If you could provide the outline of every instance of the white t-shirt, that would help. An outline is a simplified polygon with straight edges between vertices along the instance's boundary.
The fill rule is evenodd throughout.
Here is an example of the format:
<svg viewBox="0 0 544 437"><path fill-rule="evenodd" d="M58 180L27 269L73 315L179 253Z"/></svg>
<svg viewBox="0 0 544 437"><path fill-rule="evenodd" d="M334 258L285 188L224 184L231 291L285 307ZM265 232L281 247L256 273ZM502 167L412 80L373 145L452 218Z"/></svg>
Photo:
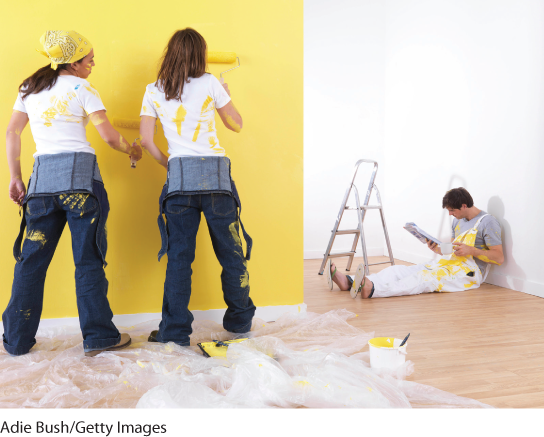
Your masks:
<svg viewBox="0 0 544 437"><path fill-rule="evenodd" d="M72 152L96 153L87 140L85 128L89 121L88 114L105 109L98 92L87 80L70 75L60 75L55 85L49 90L44 90L37 94L30 94L23 100L19 94L13 109L28 114L30 127L36 146L37 151L34 156Z"/></svg>
<svg viewBox="0 0 544 437"><path fill-rule="evenodd" d="M164 92L160 91L154 83L147 85L140 115L151 116L160 119L168 144L169 159L186 156L225 156L225 151L219 144L215 127L215 109L225 106L231 99L216 77L207 73L198 78L190 78L189 82L184 85L181 101L177 100L166 100Z"/></svg>

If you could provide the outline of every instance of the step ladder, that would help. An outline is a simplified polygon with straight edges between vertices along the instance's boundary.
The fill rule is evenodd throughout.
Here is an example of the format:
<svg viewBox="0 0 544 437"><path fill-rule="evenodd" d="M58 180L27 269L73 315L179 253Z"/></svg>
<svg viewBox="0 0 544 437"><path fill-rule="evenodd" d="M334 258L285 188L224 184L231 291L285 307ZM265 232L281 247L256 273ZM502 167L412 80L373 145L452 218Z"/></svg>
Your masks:
<svg viewBox="0 0 544 437"><path fill-rule="evenodd" d="M365 274L369 275L369 265L388 264L395 265L392 252L379 191L374 182L377 174L378 166L377 161L361 159L355 165L353 176L349 185L345 193L331 237L318 274L322 275L329 258L344 257L348 255L349 259L346 270L350 270L356 250L358 239L360 238L363 253L365 268ZM390 260L383 262L369 264L368 259L364 234L363 225L367 210L375 209L380 211L382 224ZM359 167L363 163L369 163L374 165L372 175L368 187L363 205L361 205L358 190L354 183ZM339 253L331 253L332 246L337 235L346 235L349 234L354 234L354 239L351 251ZM339 226L345 210L356 210L358 215L358 228L354 229L338 230ZM354 190L356 205L356 209L346 206L352 189ZM368 205L373 188L376 190L376 194L378 205Z"/></svg>

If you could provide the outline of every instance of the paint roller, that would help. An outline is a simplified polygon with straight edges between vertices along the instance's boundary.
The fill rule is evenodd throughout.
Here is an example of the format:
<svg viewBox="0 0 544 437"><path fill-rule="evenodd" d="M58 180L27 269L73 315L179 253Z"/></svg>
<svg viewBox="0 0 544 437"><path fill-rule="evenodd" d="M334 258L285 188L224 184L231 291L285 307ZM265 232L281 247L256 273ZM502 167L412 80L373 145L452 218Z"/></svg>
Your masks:
<svg viewBox="0 0 544 437"><path fill-rule="evenodd" d="M220 83L224 84L224 79L222 76L226 73L240 67L240 61L235 52L225 52L209 51L207 59L207 63L219 63L230 64L237 61L238 65L230 69L220 72ZM127 129L134 129L138 130L140 125L140 119L128 119L113 116L113 124L115 127ZM136 168L136 162L131 159L131 168ZM157 131L157 126L155 126L155 135ZM134 141L137 141L141 138L137 137Z"/></svg>
<svg viewBox="0 0 544 437"><path fill-rule="evenodd" d="M222 84L224 83L223 74L233 70L240 67L240 62L239 57L237 57L235 52L215 52L211 51L213 52L208 52L208 57L207 59L208 63L223 63L230 64L236 61L238 62L238 65L230 69L224 71L220 73L220 83Z"/></svg>

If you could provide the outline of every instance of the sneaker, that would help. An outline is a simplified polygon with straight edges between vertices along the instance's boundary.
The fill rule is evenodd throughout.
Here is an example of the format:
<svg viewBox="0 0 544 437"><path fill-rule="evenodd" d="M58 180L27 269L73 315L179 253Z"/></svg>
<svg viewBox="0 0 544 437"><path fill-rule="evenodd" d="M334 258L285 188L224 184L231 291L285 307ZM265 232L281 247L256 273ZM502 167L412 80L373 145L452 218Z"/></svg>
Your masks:
<svg viewBox="0 0 544 437"><path fill-rule="evenodd" d="M131 344L131 339L130 335L126 333L122 333L121 338L119 343L113 346L104 349L96 350L85 352L85 356L89 357L93 357L103 352L108 351L114 351L126 348L127 347Z"/></svg>
<svg viewBox="0 0 544 437"><path fill-rule="evenodd" d="M148 338L148 342L158 342L158 340L156 338L159 331L157 330L153 330L150 334Z"/></svg>

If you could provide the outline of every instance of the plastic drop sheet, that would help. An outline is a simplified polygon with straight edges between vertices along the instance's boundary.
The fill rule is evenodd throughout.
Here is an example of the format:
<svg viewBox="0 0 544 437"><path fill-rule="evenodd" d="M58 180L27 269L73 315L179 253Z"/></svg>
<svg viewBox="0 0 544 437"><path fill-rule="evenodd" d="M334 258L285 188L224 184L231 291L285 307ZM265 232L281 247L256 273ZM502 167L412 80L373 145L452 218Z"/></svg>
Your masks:
<svg viewBox="0 0 544 437"><path fill-rule="evenodd" d="M324 314L306 313L284 315L272 324L254 318L250 340L229 346L226 358L206 358L195 344L200 342L231 339L231 335L218 324L208 321L194 322L190 347L147 342L148 333L157 327L158 321L144 323L119 331L131 333L133 341L129 348L115 352L105 352L93 357L84 357L81 334L76 328L43 329L38 332L36 345L27 356L12 357L0 349L0 408L19 407L40 408L259 408L270 407L365 408L415 407L484 408L488 406L477 401L457 396L432 387L405 380L413 371L413 363L409 361L399 368L386 371L371 370L367 341L375 335L349 325L347 321L356 315L346 310L335 310Z"/></svg>

